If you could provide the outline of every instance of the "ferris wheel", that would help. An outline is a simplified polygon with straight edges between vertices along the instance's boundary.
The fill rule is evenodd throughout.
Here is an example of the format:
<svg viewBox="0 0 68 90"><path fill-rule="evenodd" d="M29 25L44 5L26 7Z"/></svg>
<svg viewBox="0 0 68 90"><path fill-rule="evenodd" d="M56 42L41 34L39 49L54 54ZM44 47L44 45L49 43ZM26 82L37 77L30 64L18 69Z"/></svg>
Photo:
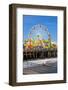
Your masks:
<svg viewBox="0 0 68 90"><path fill-rule="evenodd" d="M32 38L35 33L36 35L41 34L42 35L42 33L44 33L47 34L48 36L50 38L51 35L50 35L50 33L48 32L48 29L47 26L45 26L41 24L34 25L31 29L28 36L29 38ZM43 32L41 33L41 32Z"/></svg>
<svg viewBox="0 0 68 90"><path fill-rule="evenodd" d="M36 24L38 25L34 25L31 29L29 33L28 38L31 39L35 38L35 40L37 36L39 40L44 38L45 36L46 35L47 35L47 39L48 39L50 46L51 44L51 36L49 32L48 33L48 29L47 26L40 24Z"/></svg>

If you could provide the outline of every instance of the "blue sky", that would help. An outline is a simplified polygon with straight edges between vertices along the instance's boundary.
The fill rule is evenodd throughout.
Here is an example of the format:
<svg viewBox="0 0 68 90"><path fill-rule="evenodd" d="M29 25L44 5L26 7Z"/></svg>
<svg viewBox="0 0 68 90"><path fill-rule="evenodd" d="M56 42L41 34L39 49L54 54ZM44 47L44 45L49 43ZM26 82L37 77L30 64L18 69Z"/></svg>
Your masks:
<svg viewBox="0 0 68 90"><path fill-rule="evenodd" d="M24 36L23 34L24 39L27 39L28 37L28 35L31 30L31 29L34 25L41 24L45 26L47 26L48 30L48 31L51 35L52 42L53 41L57 42L57 16L42 16L28 15L24 15L23 18L23 22L24 26L23 30ZM41 33L40 31L41 34L45 32L43 32ZM44 37L43 36L43 38L44 38Z"/></svg>

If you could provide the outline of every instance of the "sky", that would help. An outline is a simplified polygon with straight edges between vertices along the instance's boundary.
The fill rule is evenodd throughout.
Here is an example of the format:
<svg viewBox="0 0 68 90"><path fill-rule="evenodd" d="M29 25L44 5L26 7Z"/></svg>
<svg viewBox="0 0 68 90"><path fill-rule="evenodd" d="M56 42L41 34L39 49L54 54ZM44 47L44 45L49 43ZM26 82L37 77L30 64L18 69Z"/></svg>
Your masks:
<svg viewBox="0 0 68 90"><path fill-rule="evenodd" d="M24 40L27 39L32 27L38 24L41 24L47 27L48 28L48 32L49 32L51 36L51 40L57 42L57 16L42 16L28 15L23 15L23 27L24 25L23 30L23 34ZM32 36L34 37L34 35L35 37L38 32L41 36L42 34L42 36L45 40L47 36L48 36L46 32L43 31L45 30L40 31L42 30L37 30L37 27L35 31L34 31Z"/></svg>

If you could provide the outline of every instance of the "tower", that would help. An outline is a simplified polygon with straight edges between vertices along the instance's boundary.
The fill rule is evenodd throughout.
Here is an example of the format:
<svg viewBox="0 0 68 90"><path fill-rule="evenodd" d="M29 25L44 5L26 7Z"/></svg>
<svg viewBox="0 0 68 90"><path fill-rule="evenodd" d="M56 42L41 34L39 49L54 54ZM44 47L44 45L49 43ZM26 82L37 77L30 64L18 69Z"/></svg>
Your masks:
<svg viewBox="0 0 68 90"><path fill-rule="evenodd" d="M48 47L51 48L51 36L52 35L48 34L48 41L49 43Z"/></svg>

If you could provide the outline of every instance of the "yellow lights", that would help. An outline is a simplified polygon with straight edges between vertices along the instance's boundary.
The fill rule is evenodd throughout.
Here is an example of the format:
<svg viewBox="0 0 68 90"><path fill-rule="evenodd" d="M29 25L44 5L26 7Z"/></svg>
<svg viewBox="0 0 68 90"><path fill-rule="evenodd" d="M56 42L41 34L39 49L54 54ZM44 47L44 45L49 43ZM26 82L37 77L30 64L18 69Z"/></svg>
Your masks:
<svg viewBox="0 0 68 90"><path fill-rule="evenodd" d="M42 46L44 48L49 48L49 45L50 47L48 40L38 40L40 39L36 40L28 39L30 40L26 40L28 41L24 43L25 48L33 48L38 46ZM52 44L51 42L51 47L50 48L57 48L57 45L56 44Z"/></svg>

